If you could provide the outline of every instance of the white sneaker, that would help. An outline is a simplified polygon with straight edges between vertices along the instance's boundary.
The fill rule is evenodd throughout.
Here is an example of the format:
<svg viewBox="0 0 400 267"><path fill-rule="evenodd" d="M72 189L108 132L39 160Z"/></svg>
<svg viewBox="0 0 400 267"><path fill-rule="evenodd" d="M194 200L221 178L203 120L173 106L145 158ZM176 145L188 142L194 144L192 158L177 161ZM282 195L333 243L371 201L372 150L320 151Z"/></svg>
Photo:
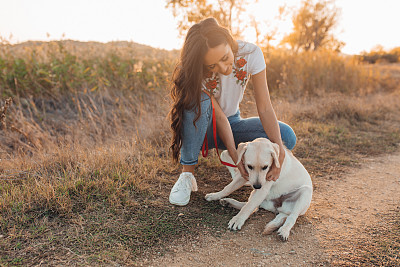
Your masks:
<svg viewBox="0 0 400 267"><path fill-rule="evenodd" d="M170 203L176 205L183 206L187 205L190 199L191 190L192 191L197 191L197 184L195 178L191 172L184 172L180 174L179 178L171 190L171 192L169 198Z"/></svg>

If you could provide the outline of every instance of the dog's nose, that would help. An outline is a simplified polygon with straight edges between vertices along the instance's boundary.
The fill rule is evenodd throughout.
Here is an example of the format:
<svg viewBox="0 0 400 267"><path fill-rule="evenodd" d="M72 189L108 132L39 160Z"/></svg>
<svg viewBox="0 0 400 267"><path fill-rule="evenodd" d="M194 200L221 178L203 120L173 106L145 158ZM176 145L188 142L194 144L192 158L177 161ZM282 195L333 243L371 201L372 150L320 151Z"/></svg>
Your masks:
<svg viewBox="0 0 400 267"><path fill-rule="evenodd" d="M261 188L261 184L254 184L253 187L255 189L260 189Z"/></svg>

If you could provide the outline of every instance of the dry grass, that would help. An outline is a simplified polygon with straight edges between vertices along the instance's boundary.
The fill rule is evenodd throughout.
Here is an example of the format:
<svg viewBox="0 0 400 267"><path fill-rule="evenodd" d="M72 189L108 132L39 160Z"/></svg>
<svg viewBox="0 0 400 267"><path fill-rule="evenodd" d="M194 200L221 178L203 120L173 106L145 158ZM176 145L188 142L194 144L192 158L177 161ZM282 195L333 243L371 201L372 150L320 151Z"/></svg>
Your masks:
<svg viewBox="0 0 400 267"><path fill-rule="evenodd" d="M319 96L324 97L325 94L334 93L357 94L355 95L366 94L380 91L383 92L392 92L399 88L398 81L393 79L392 73L388 73L381 68L378 69L373 67L369 68L357 61L356 58L349 57L323 50L314 52L307 52L299 54L293 53L289 51L277 49L265 55L268 68L267 73L270 89L272 94L292 100L306 97Z"/></svg>
<svg viewBox="0 0 400 267"><path fill-rule="evenodd" d="M168 203L168 194L181 168L172 164L169 155L169 132L166 117L168 106L167 91L159 87L168 81L161 81L153 91L148 84L136 90L120 90L112 86L91 92L83 81L75 78L80 87L49 97L34 93L23 96L14 95L13 104L9 106L3 120L6 126L0 131L0 263L6 265L64 264L135 264L138 258L154 256L154 252L163 253L165 244L192 237L203 231L223 231L227 218L232 215L232 211L223 209L216 204L204 203L203 194L222 188L230 178L214 156L202 160L196 172L200 191L193 194L191 203L183 208L171 207ZM293 100L273 91L273 103L279 118L293 126L298 136L298 143L294 152L311 172L316 184L321 177L338 174L344 166L357 164L357 158L393 151L400 141L399 122L400 98L398 88L383 90L378 87L375 92L369 91L358 96L353 92L332 93L333 88L323 94L319 93ZM249 89L241 108L243 115L255 115L255 104ZM240 199L244 190L236 193L235 197ZM151 80L158 76L149 74Z"/></svg>
<svg viewBox="0 0 400 267"><path fill-rule="evenodd" d="M89 116L81 117L75 126L76 131L67 132L62 140L44 137L41 148L20 146L20 152L2 157L1 194L0 202L1 212L1 230L5 235L0 242L3 263L46 262L50 264L136 263L137 257L150 257L155 252L163 253L163 244L175 242L205 230L223 231L228 217L232 215L230 210L223 210L216 204L205 203L203 199L204 194L223 187L229 178L227 173L214 157L202 159L197 174L200 191L193 195L191 204L181 210L167 204L169 190L179 173L179 167L171 164L168 154L168 131L164 118L155 116L156 111L147 106L136 119L150 127L146 129L135 124L125 127L135 120L125 121L129 116L110 116L115 122L93 122ZM273 101L279 117L293 126L298 136L298 143L294 152L311 172L316 184L321 177L338 175L345 166L356 164L359 157L383 153L394 150L400 141L399 124L399 96L378 94L358 98L340 95L331 96L323 99L312 99L289 102L283 100ZM247 188L234 194L237 199L242 198ZM18 126L29 125L29 116L22 125L16 120L12 123ZM101 137L101 127L106 127L105 136ZM19 135L19 142L30 142ZM243 115L252 115L252 110L247 110ZM244 101L252 101L249 93ZM140 138L136 131L147 138ZM71 116L65 111L66 118ZM46 250L48 254L40 254Z"/></svg>
<svg viewBox="0 0 400 267"><path fill-rule="evenodd" d="M113 202L114 195L107 193L108 186L112 189L126 187L145 190L147 182L151 184L158 170L153 165L154 161L168 156L164 150L156 149L155 143L166 141L167 127L164 115L157 114L156 109L166 105L159 96L159 101L153 101L145 107L137 104L142 101L151 102L144 97L135 100L135 95L128 96L103 93L97 96L85 94L78 98L70 100L64 99L57 103L36 103L32 100L19 99L18 106L9 109L10 117L1 137L2 163L1 167L2 179L15 183L13 190L5 190L0 203L0 208L6 211L17 203L21 206L21 212L29 211L33 207L41 206L48 207L54 201L53 209L60 213L71 213L72 207L64 193L77 184L87 183L91 186L99 187ZM160 168L168 169L168 165L157 164ZM140 181L141 186L135 186ZM145 119L146 125L142 125Z"/></svg>
<svg viewBox="0 0 400 267"><path fill-rule="evenodd" d="M340 263L343 264L357 266L357 265L380 266L400 266L400 260L399 254L400 248L400 209L398 207L387 213L381 215L381 220L375 225L366 229L368 236L357 242L354 249L357 253L350 253L343 258Z"/></svg>

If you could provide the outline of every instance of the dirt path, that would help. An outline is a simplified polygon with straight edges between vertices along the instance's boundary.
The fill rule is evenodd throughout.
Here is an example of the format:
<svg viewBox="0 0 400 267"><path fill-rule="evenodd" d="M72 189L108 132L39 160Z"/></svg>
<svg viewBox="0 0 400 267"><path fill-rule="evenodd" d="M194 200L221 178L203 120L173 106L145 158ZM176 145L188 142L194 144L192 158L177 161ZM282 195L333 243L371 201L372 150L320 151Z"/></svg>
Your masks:
<svg viewBox="0 0 400 267"><path fill-rule="evenodd" d="M292 230L291 235L288 242L282 242L275 233L269 236L260 235L267 222L274 218L273 214L266 211L260 211L250 217L240 232L228 232L217 238L210 236L203 236L197 240L183 245L171 248L172 253L156 259L150 262L143 262L143 266L320 266L339 265L343 264L342 259L347 257L356 250L370 236L366 230L375 225L385 223L384 219L386 214L399 207L400 203L400 151L393 154L376 158L363 159L361 168L350 169L339 178L335 177L323 177L314 182L315 186L312 205L306 215L300 218Z"/></svg>

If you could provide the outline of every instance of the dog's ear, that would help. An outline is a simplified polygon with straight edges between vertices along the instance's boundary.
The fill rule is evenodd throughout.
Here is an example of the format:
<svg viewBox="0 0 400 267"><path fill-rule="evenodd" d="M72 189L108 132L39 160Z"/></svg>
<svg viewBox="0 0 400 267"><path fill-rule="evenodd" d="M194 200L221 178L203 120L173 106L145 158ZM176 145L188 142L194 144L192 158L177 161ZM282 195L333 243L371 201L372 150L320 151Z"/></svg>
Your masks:
<svg viewBox="0 0 400 267"><path fill-rule="evenodd" d="M279 145L275 143L272 143L273 149L271 153L274 160L274 162L277 168L280 168L279 158L279 154L280 150Z"/></svg>
<svg viewBox="0 0 400 267"><path fill-rule="evenodd" d="M238 162L237 160L236 165L239 164L239 163L242 159L242 157L245 152L247 148L247 142L245 143L240 143L238 146L237 152L238 154Z"/></svg>

